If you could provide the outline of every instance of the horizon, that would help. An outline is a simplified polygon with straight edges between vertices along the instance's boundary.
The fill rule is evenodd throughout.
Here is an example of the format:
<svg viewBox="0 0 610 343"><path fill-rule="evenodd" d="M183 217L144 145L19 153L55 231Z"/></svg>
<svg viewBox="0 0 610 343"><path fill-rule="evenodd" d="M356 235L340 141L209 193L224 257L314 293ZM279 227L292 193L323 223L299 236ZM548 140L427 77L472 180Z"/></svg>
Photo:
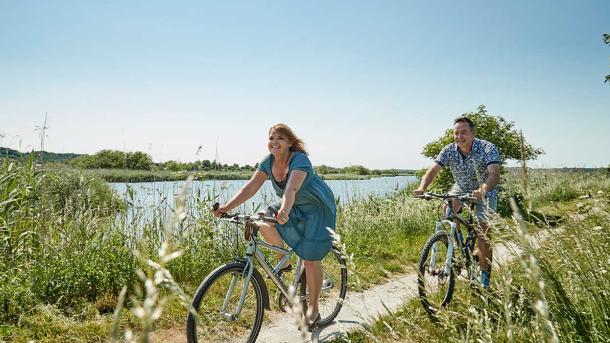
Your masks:
<svg viewBox="0 0 610 343"><path fill-rule="evenodd" d="M587 170L591 169L592 170L605 169L610 168L610 163L606 166L592 167L576 167L572 166L556 167L538 167L527 165L527 161L525 166L529 169L539 169L543 170L546 169L550 170L559 169L574 169L578 170L582 169ZM370 170L385 170L408 171L415 171L423 169L423 168L380 168L371 168L365 165L360 165ZM511 163L507 163L503 166L510 169L522 169L521 161L511 161ZM1 153L2 149L11 149L22 154L33 154L40 153L40 150L33 150L28 152L0 146L0 159L3 157ZM341 166L341 167L330 165L314 164L314 167L318 167L323 166L340 169L343 168L357 166L355 165ZM60 153L44 150L42 152L53 154L72 154L80 156L83 155L87 155L92 156L89 154L80 154L68 152ZM190 163L206 161L202 158L201 160L183 161L182 162L176 161L174 162L185 163ZM254 167L258 162L251 164L246 163L244 164L237 164L241 167L248 165ZM221 164L230 166L234 164L234 162L229 161ZM173 160L158 162L153 160L153 164L160 164L168 162ZM124 153L133 152L137 151L122 151ZM110 149L101 149L105 151ZM206 160L212 162L215 160Z"/></svg>
<svg viewBox="0 0 610 343"><path fill-rule="evenodd" d="M92 155L102 149L146 152L155 162L208 160L226 164L252 165L266 156L267 129L277 122L287 122L306 143L313 164L339 167L362 165L372 169L422 169L434 163L421 155L423 146L441 136L456 117L485 104L489 114L500 115L521 129L528 143L546 152L530 164L536 168L605 168L610 162L605 148L610 146L610 86L603 81L609 70L610 47L602 42L602 33L609 33L610 2L604 1L574 2L544 0L533 4L525 1L497 4L474 1L467 4L442 1L433 4L390 1L351 4L329 3L236 2L230 3L183 1L168 3L153 1L142 5L112 1L101 3L78 3L63 1L48 3L4 2L0 8L0 145L21 151L40 148L39 130L48 112L44 151Z"/></svg>

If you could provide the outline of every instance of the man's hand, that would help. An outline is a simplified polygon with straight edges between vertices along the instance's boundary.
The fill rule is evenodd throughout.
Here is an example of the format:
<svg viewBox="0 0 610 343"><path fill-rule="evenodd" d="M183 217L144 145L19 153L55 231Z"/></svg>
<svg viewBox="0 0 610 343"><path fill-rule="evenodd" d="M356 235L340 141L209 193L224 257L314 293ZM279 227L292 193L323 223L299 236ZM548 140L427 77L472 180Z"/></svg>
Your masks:
<svg viewBox="0 0 610 343"><path fill-rule="evenodd" d="M472 196L476 198L480 201L482 201L485 196L486 192L483 191L479 189L476 190L472 192Z"/></svg>

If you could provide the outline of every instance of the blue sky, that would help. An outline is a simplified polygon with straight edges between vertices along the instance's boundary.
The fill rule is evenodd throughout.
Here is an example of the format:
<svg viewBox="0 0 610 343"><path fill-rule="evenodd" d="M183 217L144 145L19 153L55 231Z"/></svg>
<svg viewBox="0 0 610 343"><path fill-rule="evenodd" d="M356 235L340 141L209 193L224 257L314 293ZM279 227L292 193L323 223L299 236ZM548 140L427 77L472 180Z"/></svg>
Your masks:
<svg viewBox="0 0 610 343"><path fill-rule="evenodd" d="M422 147L449 128L454 117L486 104L488 111L515 122L532 144L547 151L534 167L596 167L610 164L610 85L603 83L604 76L610 73L610 47L602 43L602 33L610 33L610 1L433 1L315 1L301 2L103 1L0 1L0 130L2 145L25 150L40 145L36 129L48 111L47 151L93 153L104 148L149 152L155 161L214 159L218 141L218 159L224 163L254 164L266 154L267 129L276 122L286 122L306 141L313 163L337 166L360 164L373 168L421 168L432 162L421 155Z"/></svg>

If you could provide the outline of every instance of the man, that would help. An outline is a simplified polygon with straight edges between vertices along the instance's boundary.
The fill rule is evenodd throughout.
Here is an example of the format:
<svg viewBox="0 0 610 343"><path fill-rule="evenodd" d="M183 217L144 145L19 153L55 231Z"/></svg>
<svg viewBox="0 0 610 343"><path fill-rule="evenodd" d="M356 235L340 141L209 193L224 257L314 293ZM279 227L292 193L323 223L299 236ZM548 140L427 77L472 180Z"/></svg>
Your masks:
<svg viewBox="0 0 610 343"><path fill-rule="evenodd" d="M471 119L467 117L461 117L454 120L453 129L455 142L444 147L435 161L434 165L430 167L422 178L420 185L413 193L414 196L422 195L444 165L450 168L455 184L449 193L470 193L482 202L476 205L475 211L478 222L478 228L477 233L479 262L481 267L481 283L484 288L489 287L492 256L488 218L489 212L497 210L498 192L498 184L500 176L500 158L497 146L485 140L475 138L475 132L474 125ZM451 208L454 212L458 211L461 205L458 201L454 201Z"/></svg>

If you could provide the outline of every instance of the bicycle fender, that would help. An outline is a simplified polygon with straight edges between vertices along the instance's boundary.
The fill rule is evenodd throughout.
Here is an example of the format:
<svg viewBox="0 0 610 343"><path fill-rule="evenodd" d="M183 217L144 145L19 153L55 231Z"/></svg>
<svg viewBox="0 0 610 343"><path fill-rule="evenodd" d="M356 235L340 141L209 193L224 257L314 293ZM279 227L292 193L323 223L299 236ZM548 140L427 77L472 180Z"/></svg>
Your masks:
<svg viewBox="0 0 610 343"><path fill-rule="evenodd" d="M267 310L271 310L270 305L269 294L268 289L264 280L264 279L260 273L256 268L253 269L252 278L253 276L261 287L263 299L263 304L265 309ZM240 258L235 260L235 262L242 264L244 268L246 268L248 262L244 259Z"/></svg>

